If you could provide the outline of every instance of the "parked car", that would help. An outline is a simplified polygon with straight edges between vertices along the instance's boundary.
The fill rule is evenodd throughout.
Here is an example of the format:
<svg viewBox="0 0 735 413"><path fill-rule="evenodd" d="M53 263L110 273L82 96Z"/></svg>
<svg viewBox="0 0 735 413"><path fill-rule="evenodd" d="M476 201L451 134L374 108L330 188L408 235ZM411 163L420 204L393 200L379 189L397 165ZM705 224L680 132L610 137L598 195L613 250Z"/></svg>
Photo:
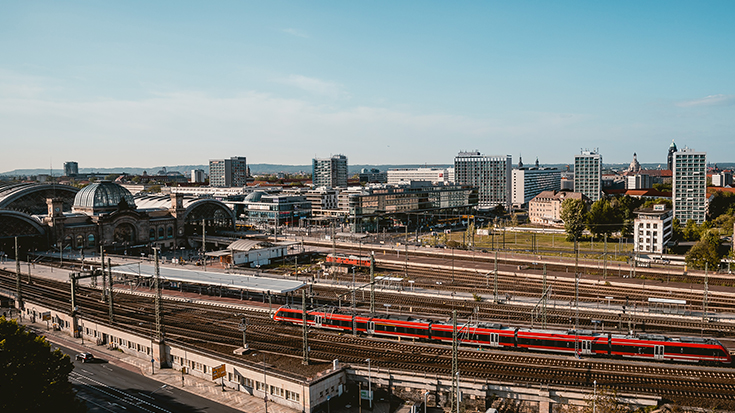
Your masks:
<svg viewBox="0 0 735 413"><path fill-rule="evenodd" d="M76 355L76 359L77 361L81 361L83 363L92 362L95 360L94 356L90 353L81 353Z"/></svg>

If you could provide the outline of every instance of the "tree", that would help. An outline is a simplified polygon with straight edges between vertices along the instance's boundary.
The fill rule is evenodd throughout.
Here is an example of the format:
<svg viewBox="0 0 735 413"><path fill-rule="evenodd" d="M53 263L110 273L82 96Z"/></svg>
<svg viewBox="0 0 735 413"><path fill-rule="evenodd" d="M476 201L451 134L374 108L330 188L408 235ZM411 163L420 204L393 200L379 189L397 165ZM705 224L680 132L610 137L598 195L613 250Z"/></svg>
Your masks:
<svg viewBox="0 0 735 413"><path fill-rule="evenodd" d="M685 226L683 230L683 239L687 241L695 241L701 239L702 234L702 230L695 221L691 219L687 221Z"/></svg>
<svg viewBox="0 0 735 413"><path fill-rule="evenodd" d="M672 222L672 240L677 242L683 239L683 230L682 230L680 221L678 218L674 218Z"/></svg>
<svg viewBox="0 0 735 413"><path fill-rule="evenodd" d="M719 267L722 256L719 251L720 241L719 230L715 229L705 230L698 242L688 251L685 257L685 261L689 267L704 269L706 264L710 271L716 271Z"/></svg>
<svg viewBox="0 0 735 413"><path fill-rule="evenodd" d="M622 216L619 209L614 208L611 202L606 198L602 198L592 204L586 220L587 227L592 234L597 237L603 234L609 235L620 230L622 226L623 222Z"/></svg>
<svg viewBox="0 0 735 413"><path fill-rule="evenodd" d="M650 199L646 201L641 206L641 208L653 208L653 206L658 204L662 204L666 205L666 208L670 209L674 208L671 200L670 199L662 198L656 198L654 199Z"/></svg>
<svg viewBox="0 0 735 413"><path fill-rule="evenodd" d="M576 238L580 238L583 232L585 226L587 211L586 203L580 199L570 199L568 198L563 201L560 217L564 222L565 230L567 233L567 240L571 241Z"/></svg>
<svg viewBox="0 0 735 413"><path fill-rule="evenodd" d="M708 207L709 219L715 219L724 214L732 215L735 210L735 193L716 191Z"/></svg>
<svg viewBox="0 0 735 413"><path fill-rule="evenodd" d="M51 351L50 346L43 336L38 336L28 331L14 320L6 320L4 316L0 318L0 378L5 396L0 398L0 412L34 412L43 411L66 412L86 412L86 406L77 398L68 377L73 368L70 358L59 350ZM31 395L31 397L12 397L12 395Z"/></svg>

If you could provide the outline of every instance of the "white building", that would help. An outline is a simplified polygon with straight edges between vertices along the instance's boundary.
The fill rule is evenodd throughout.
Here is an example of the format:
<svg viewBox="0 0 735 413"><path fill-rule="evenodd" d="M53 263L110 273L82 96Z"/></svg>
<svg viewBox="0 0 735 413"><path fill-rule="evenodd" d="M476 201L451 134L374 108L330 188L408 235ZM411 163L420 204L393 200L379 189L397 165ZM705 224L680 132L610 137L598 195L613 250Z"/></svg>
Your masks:
<svg viewBox="0 0 735 413"><path fill-rule="evenodd" d="M671 209L667 209L664 204L658 204L650 208L642 208L634 211L637 215L634 221L634 250L637 252L657 254L663 254L666 246L671 239L672 235L672 230L673 214Z"/></svg>
<svg viewBox="0 0 735 413"><path fill-rule="evenodd" d="M721 187L732 186L732 173L729 171L722 171L712 175L712 186Z"/></svg>
<svg viewBox="0 0 735 413"><path fill-rule="evenodd" d="M602 191L601 173L602 157L597 151L583 150L580 155L575 155L574 178L574 192L582 193L594 202L600 199Z"/></svg>
<svg viewBox="0 0 735 413"><path fill-rule="evenodd" d="M512 155L500 156L486 156L477 151L461 152L454 159L455 179L455 184L473 186L478 188L479 208L493 208L499 205L509 210L511 206L512 192Z"/></svg>
<svg viewBox="0 0 735 413"><path fill-rule="evenodd" d="M521 208L526 206L534 197L544 191L559 191L561 188L561 172L555 168L535 168L525 168L513 169L512 174L512 206Z"/></svg>
<svg viewBox="0 0 735 413"><path fill-rule="evenodd" d="M706 152L696 152L688 147L673 153L673 175L672 180L673 214L684 226L689 219L699 224L705 221L707 208L706 177Z"/></svg>
<svg viewBox="0 0 735 413"><path fill-rule="evenodd" d="M200 169L193 169L195 170L191 170L191 175L190 182L193 183L201 183L205 182L205 175L204 170Z"/></svg>
<svg viewBox="0 0 735 413"><path fill-rule="evenodd" d="M643 174L636 174L636 175L625 176L625 189L647 189L652 188L653 183L653 179L651 175Z"/></svg>
<svg viewBox="0 0 735 413"><path fill-rule="evenodd" d="M405 183L409 183L412 181L427 181L433 184L440 183L448 183L448 172L446 169L438 168L406 168L404 169L392 169L387 171L387 184L394 185Z"/></svg>

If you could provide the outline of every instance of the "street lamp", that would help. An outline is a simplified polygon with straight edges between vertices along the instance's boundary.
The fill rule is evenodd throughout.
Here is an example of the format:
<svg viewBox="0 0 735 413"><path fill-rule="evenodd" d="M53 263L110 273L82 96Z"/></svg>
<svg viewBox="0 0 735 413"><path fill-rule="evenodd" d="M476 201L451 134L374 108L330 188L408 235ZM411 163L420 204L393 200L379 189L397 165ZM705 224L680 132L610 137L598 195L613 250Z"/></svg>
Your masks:
<svg viewBox="0 0 735 413"><path fill-rule="evenodd" d="M596 380L594 380L593 383L594 387L593 388L593 413L596 413Z"/></svg>
<svg viewBox="0 0 735 413"><path fill-rule="evenodd" d="M427 391L423 394L424 402L424 413L427 413L427 400L428 394L431 392Z"/></svg>
<svg viewBox="0 0 735 413"><path fill-rule="evenodd" d="M367 359L368 367L369 378L368 383L368 390L369 406L372 411L372 401L371 382L371 359Z"/></svg>

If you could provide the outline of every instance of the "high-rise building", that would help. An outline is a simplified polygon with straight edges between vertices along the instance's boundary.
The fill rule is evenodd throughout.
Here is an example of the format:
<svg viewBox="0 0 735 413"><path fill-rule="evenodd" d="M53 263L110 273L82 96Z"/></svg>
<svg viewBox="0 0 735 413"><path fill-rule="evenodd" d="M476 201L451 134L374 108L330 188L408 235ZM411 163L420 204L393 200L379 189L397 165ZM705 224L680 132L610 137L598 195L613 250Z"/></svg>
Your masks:
<svg viewBox="0 0 735 413"><path fill-rule="evenodd" d="M322 187L334 188L339 187L347 187L348 170L347 163L347 157L343 155L335 155L329 158L314 158L312 165L312 183L315 188Z"/></svg>
<svg viewBox="0 0 735 413"><path fill-rule="evenodd" d="M72 177L78 175L78 163L73 161L69 161L64 163L64 175L68 177Z"/></svg>
<svg viewBox="0 0 735 413"><path fill-rule="evenodd" d="M529 201L539 194L544 191L559 191L561 188L561 171L555 168L521 167L512 171L512 203L514 207L523 207L527 205Z"/></svg>
<svg viewBox="0 0 735 413"><path fill-rule="evenodd" d="M667 169L673 171L673 154L677 151L677 147L673 140L669 147L667 157Z"/></svg>
<svg viewBox="0 0 735 413"><path fill-rule="evenodd" d="M601 173L602 157L597 151L583 150L579 155L575 155L574 180L574 192L582 193L593 202L599 200L602 192Z"/></svg>
<svg viewBox="0 0 735 413"><path fill-rule="evenodd" d="M692 149L685 148L673 153L672 191L674 218L678 218L683 226L689 220L694 220L698 225L705 221L707 205L706 182L706 152L696 152Z"/></svg>
<svg viewBox="0 0 735 413"><path fill-rule="evenodd" d="M246 186L248 171L245 157L233 157L229 159L209 160L209 169L210 186L219 187L231 187Z"/></svg>
<svg viewBox="0 0 735 413"><path fill-rule="evenodd" d="M455 183L459 185L468 185L478 188L478 206L482 208L493 208L500 205L509 210L511 206L512 190L511 178L512 164L512 155L500 156L486 156L477 151L472 152L459 152L454 161Z"/></svg>

